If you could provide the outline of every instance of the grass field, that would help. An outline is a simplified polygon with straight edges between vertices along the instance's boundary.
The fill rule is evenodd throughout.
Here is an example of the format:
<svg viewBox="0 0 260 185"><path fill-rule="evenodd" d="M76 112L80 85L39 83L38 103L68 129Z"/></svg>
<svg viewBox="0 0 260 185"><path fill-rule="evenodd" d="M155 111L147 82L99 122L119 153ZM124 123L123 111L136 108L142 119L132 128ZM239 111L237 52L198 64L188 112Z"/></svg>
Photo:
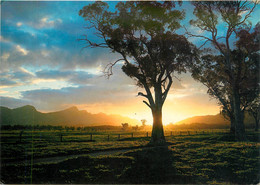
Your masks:
<svg viewBox="0 0 260 185"><path fill-rule="evenodd" d="M260 152L259 132L247 131L247 142L237 142L234 138L224 131L216 130L166 132L168 146L154 147L144 147L148 144L150 133L142 132L122 132L117 131L101 132L94 132L90 133L77 131L62 132L46 131L24 131L21 138L19 137L20 131L1 131L1 182L6 183L81 183L85 184L92 183L126 183L130 184L151 183L206 184L256 184L260 182L260 161L259 150ZM95 157L86 156L69 159L59 162L44 163L38 164L33 162L33 160L54 156L68 156L74 154L90 153L95 151L113 150L127 148L129 150L111 155L103 155ZM30 164L15 164L15 161L28 160ZM62 133L62 143L60 136Z"/></svg>

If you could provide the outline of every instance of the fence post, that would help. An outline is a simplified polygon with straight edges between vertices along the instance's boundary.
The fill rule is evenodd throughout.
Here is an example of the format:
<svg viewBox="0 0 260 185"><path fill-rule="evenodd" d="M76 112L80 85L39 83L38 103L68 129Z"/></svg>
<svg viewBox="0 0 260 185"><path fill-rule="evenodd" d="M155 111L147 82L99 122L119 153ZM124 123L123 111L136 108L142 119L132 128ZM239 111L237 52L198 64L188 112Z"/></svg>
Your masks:
<svg viewBox="0 0 260 185"><path fill-rule="evenodd" d="M130 134L132 135L132 139L134 134L134 133Z"/></svg>
<svg viewBox="0 0 260 185"><path fill-rule="evenodd" d="M60 142L62 142L62 137L63 137L62 133L60 133Z"/></svg>
<svg viewBox="0 0 260 185"><path fill-rule="evenodd" d="M188 131L188 135L190 135L190 131Z"/></svg>
<svg viewBox="0 0 260 185"><path fill-rule="evenodd" d="M118 134L118 141L120 138L120 134Z"/></svg>
<svg viewBox="0 0 260 185"><path fill-rule="evenodd" d="M92 134L90 134L90 141L92 141Z"/></svg>

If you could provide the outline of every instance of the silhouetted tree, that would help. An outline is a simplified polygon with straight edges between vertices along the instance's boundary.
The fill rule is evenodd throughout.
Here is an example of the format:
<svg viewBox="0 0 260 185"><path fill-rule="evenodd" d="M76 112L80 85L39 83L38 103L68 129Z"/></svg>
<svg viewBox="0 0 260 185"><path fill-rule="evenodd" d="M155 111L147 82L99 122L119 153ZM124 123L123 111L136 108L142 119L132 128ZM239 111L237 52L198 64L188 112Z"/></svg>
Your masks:
<svg viewBox="0 0 260 185"><path fill-rule="evenodd" d="M255 131L258 131L259 127L260 113L260 97L258 96L251 104L248 109L248 113L255 119Z"/></svg>
<svg viewBox="0 0 260 185"><path fill-rule="evenodd" d="M127 130L129 126L129 124L127 123L121 123L122 127L122 130Z"/></svg>
<svg viewBox="0 0 260 185"><path fill-rule="evenodd" d="M135 131L137 131L139 127L138 126L137 124L136 126L131 128Z"/></svg>
<svg viewBox="0 0 260 185"><path fill-rule="evenodd" d="M248 98L249 89L251 84L257 82L255 76L259 74L256 71L259 66L257 65L258 57L259 43L256 43L256 38L252 39L253 45L246 44L242 32L247 32L247 37L249 34L250 23L247 20L257 4L251 1L207 1L193 2L194 6L195 6L194 13L197 19L189 21L192 25L197 27L204 31L202 35L198 35L187 33L191 36L205 39L204 45L209 41L217 51L217 55L203 55L201 65L207 68L204 72L209 79L203 82L209 89L209 93L218 99L221 103L226 114L229 110L233 113L229 115L235 120L235 132L238 139L243 140L245 139L245 129L243 119L243 112L245 109L246 103L250 102L249 99L243 100L244 97ZM237 39L236 45L231 44L235 40L235 36ZM230 106L225 105L229 102ZM222 22L218 22L221 18ZM242 45L243 42L246 45ZM201 81L199 77L197 79Z"/></svg>
<svg viewBox="0 0 260 185"><path fill-rule="evenodd" d="M146 119L142 119L141 122L143 127L145 127L147 122L147 120Z"/></svg>
<svg viewBox="0 0 260 185"><path fill-rule="evenodd" d="M81 131L82 129L82 127L77 127L77 131Z"/></svg>
<svg viewBox="0 0 260 185"><path fill-rule="evenodd" d="M168 1L162 2L150 1L152 2L119 2L116 6L116 11L109 11L109 7L107 3L103 2L96 2L87 6L80 10L79 15L85 18L89 25L88 30L92 28L96 30L96 35L103 41L99 42L90 39L86 36L85 40L88 47L97 48L95 47L108 48L113 52L120 54L121 58L110 64L106 67L105 73L108 77L113 74L112 68L120 61L124 62L122 69L124 73L136 81L137 86L144 88L146 93L140 92L137 94L144 97L148 101L143 101L151 110L153 117L153 128L152 132L151 143L156 144L165 143L162 121L162 108L172 84L173 73L187 72L185 68L188 63L192 62L193 58L193 51L194 47L190 44L184 36L176 34L174 31L180 27L179 21L184 18L184 12L175 9L175 2Z"/></svg>

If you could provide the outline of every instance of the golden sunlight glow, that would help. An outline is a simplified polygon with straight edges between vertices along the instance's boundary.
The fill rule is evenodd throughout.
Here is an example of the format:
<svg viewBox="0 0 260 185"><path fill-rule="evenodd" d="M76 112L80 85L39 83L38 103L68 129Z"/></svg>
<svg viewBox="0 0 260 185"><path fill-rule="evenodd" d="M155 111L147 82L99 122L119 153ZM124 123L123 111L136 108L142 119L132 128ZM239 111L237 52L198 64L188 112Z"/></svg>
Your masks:
<svg viewBox="0 0 260 185"><path fill-rule="evenodd" d="M213 115L219 113L219 108L215 102L208 100L204 102L199 103L198 100L192 100L188 101L181 98L171 100L170 98L165 104L163 108L163 124L166 125L173 123L173 124L184 119L194 116L201 116L201 112L205 115ZM152 125L153 121L151 110L145 105L140 100L140 98L134 98L129 100L115 104L108 103L104 103L84 104L76 105L79 110L85 110L91 113L98 114L96 113L116 114L129 117L140 121L141 126L141 121L139 120L145 119L147 120L147 124ZM71 105L66 105L67 108Z"/></svg>

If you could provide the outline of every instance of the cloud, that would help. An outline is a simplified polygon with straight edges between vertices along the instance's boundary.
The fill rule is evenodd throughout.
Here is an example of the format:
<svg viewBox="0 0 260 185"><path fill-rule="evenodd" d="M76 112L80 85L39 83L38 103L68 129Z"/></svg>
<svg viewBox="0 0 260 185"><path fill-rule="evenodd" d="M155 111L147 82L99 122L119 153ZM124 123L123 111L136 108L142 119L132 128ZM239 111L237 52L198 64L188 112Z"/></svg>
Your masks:
<svg viewBox="0 0 260 185"><path fill-rule="evenodd" d="M0 96L0 105L3 106L10 108L15 108L30 104L32 102L25 101L27 100L15 99L17 98L8 97Z"/></svg>
<svg viewBox="0 0 260 185"><path fill-rule="evenodd" d="M63 21L59 18L53 19L54 18L44 17L42 18L36 22L30 22L29 25L37 29L45 29L49 28L47 29L53 28L59 25L60 23L61 25Z"/></svg>
<svg viewBox="0 0 260 185"><path fill-rule="evenodd" d="M11 86L15 86L24 84L28 84L32 82L32 81L35 77L34 74L27 70L21 67L15 70L11 70L7 72L1 72L0 74L2 78L1 79L0 83L0 87Z"/></svg>
<svg viewBox="0 0 260 185"><path fill-rule="evenodd" d="M7 61L10 56L10 53L3 53L3 55L1 57L3 61L3 62Z"/></svg>
<svg viewBox="0 0 260 185"><path fill-rule="evenodd" d="M0 36L0 42L10 42L10 41L6 39L1 35Z"/></svg>
<svg viewBox="0 0 260 185"><path fill-rule="evenodd" d="M84 71L69 71L51 70L42 70L35 73L35 74L38 78L45 79L63 79L67 80L67 81L77 85L80 84L86 84L90 82L90 79L94 77L95 75L89 73Z"/></svg>
<svg viewBox="0 0 260 185"><path fill-rule="evenodd" d="M89 2L9 2L5 2L3 5L1 31L1 42L6 42L2 47L2 53L10 53L9 58L7 55L3 56L7 62L3 65L1 70L20 67L34 66L41 67L41 66L58 67L65 69L82 68L87 68L96 67L115 60L119 56L111 55L109 50L103 49L82 49L86 44L77 40L87 32L84 28L85 22L83 18L78 15L78 11ZM90 36L94 34L88 32ZM68 12L65 15L64 12Z"/></svg>
<svg viewBox="0 0 260 185"><path fill-rule="evenodd" d="M24 55L27 55L29 51L24 48L23 49L20 45L16 45L16 50Z"/></svg>
<svg viewBox="0 0 260 185"><path fill-rule="evenodd" d="M1 78L0 81L0 88L2 86L6 87L4 86L12 86L17 85L19 84L15 81L13 81L9 79L5 78Z"/></svg>
<svg viewBox="0 0 260 185"><path fill-rule="evenodd" d="M136 99L136 96L139 89L134 84L135 82L130 78L123 74L120 64L115 66L114 70L114 74L109 80L104 77L100 77L99 75L95 75L82 71L66 71L62 72L52 71L40 71L35 73L37 78L67 78L67 82L68 81L78 86L70 87L66 87L59 89L49 89L27 90L21 92L21 98L30 101L34 102L41 109L46 109L47 106L58 109L62 108L66 105L87 104L101 104L120 105L125 102L131 102L132 99Z"/></svg>
<svg viewBox="0 0 260 185"><path fill-rule="evenodd" d="M2 40L4 39L8 42L2 43L2 55L1 57L5 59L6 63L0 67L4 70L14 69L21 66L38 66L36 67L47 66L53 68L55 65L55 68L59 67L65 69L84 68L88 68L97 67L101 65L105 65L110 62L115 61L119 56L115 54L111 55L110 51L106 49L82 49L85 45L84 43L77 40L81 35L70 35L65 32L57 30L47 30L40 33L22 30L18 30L8 25L2 32ZM32 35L33 32L35 36Z"/></svg>
<svg viewBox="0 0 260 185"><path fill-rule="evenodd" d="M21 22L17 22L16 25L18 27L22 26L24 24Z"/></svg>
<svg viewBox="0 0 260 185"><path fill-rule="evenodd" d="M87 86L73 87L68 87L60 89L42 89L38 90L26 91L22 92L22 99L29 100L27 101L33 102L41 109L51 108L55 108L57 109L62 107L68 104L86 104L101 103L120 104L125 101L127 101L135 97L135 93L130 93L133 92L133 88L127 85L115 88L116 87L105 87L105 88L98 86L92 85Z"/></svg>
<svg viewBox="0 0 260 185"><path fill-rule="evenodd" d="M24 82L32 80L35 76L33 74L22 68L19 68L19 70L13 73L11 74L13 75L11 75L13 79L14 79Z"/></svg>

